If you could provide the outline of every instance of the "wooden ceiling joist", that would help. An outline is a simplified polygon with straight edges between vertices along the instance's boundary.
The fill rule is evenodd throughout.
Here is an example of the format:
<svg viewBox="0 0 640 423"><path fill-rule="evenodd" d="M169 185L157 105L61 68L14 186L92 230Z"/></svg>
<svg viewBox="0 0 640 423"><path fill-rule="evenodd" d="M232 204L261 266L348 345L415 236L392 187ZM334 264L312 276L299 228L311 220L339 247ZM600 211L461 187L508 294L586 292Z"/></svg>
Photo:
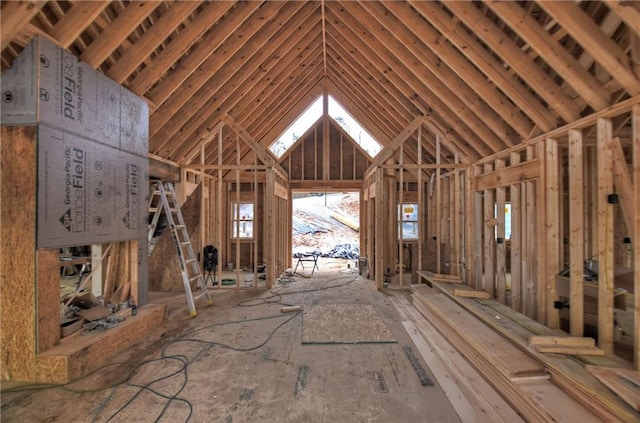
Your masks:
<svg viewBox="0 0 640 423"><path fill-rule="evenodd" d="M487 5L508 25L515 31L561 76L568 85L572 86L581 97L596 110L602 110L610 105L610 97L606 89L597 81L595 77L579 64L576 59L546 31L541 26L534 18L528 15L524 9L514 2L488 1Z"/></svg>
<svg viewBox="0 0 640 423"><path fill-rule="evenodd" d="M119 83L124 82L141 64L147 60L149 56L159 45L165 41L169 34L173 33L180 24L199 7L201 2L197 1L190 1L188 2L178 2L172 3L170 9L166 12L156 21L153 24L118 60L115 64L108 69L106 73L109 77Z"/></svg>
<svg viewBox="0 0 640 423"><path fill-rule="evenodd" d="M129 3L122 13L117 16L83 52L80 56L80 59L94 68L98 68L126 39L153 11L161 3L154 1L146 1L142 2L135 2Z"/></svg>
<svg viewBox="0 0 640 423"><path fill-rule="evenodd" d="M565 122L570 122L580 117L580 110L573 100L559 88L557 84L534 62L521 50L515 42L508 37L471 2L446 2L446 7L452 11L467 27L477 29L473 32L510 66L540 97L544 99L551 108L556 111Z"/></svg>
<svg viewBox="0 0 640 423"><path fill-rule="evenodd" d="M418 1L394 2L345 1L295 2L202 2L150 1L74 2L52 0L47 2L2 1L2 68L6 68L34 35L41 34L72 50L80 58L150 102L150 146L153 153L180 163L189 162L204 143L207 156L215 150L217 143L207 143L227 113L263 148L267 148L322 90L320 83L385 147L419 113L425 117L424 128L443 139L442 149L468 163L489 156L593 112L640 93L640 85L635 74L640 14L638 6L617 0L572 3L535 1L514 3L491 0L483 2ZM239 153L225 145L229 161L234 154L250 162L253 152L244 142ZM402 159L417 160L417 140L410 136ZM422 147L427 161L435 154L433 140L425 136ZM226 130L225 141L234 135Z"/></svg>
<svg viewBox="0 0 640 423"><path fill-rule="evenodd" d="M632 95L640 94L640 81L631 69L628 58L622 49L607 36L601 29L577 4L569 2L540 2L541 7L550 15L586 50L591 54L602 67Z"/></svg>
<svg viewBox="0 0 640 423"><path fill-rule="evenodd" d="M68 48L82 33L104 10L109 5L109 1L94 1L90 2L78 2L72 5L71 9L61 18L49 32L49 36L56 40L63 48Z"/></svg>

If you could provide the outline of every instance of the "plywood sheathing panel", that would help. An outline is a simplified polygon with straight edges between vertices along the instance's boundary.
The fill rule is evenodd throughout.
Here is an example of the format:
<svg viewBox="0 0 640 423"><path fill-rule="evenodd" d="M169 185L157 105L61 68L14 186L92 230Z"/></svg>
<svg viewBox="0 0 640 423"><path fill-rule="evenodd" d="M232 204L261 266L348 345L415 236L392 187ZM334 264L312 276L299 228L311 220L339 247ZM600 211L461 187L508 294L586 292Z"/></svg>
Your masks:
<svg viewBox="0 0 640 423"><path fill-rule="evenodd" d="M1 128L0 147L1 145L0 165L1 202L0 209L0 245L2 249L2 259L0 265L0 325L2 380L31 381L35 379L36 371L35 363L36 343L36 260L35 256L36 226L36 143L37 131L35 127L3 127Z"/></svg>
<svg viewBox="0 0 640 423"><path fill-rule="evenodd" d="M57 249L51 250L42 250L37 252L37 352L42 352L57 345L60 339L60 282L59 253Z"/></svg>
<svg viewBox="0 0 640 423"><path fill-rule="evenodd" d="M184 291L176 250L172 238L170 228L165 228L152 253L149 257L149 289L153 291L160 291L167 292L171 291L182 292ZM195 252L199 252L201 248L199 244L199 218L201 198L200 192L202 188L200 184L191 194L181 208L184 220Z"/></svg>

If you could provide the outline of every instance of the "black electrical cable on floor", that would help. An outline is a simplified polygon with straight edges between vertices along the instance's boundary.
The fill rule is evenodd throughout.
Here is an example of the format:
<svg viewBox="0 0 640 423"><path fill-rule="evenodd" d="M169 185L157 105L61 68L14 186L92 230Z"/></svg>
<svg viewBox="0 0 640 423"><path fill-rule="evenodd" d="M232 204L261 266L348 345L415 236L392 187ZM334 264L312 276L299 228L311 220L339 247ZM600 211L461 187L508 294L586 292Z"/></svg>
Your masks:
<svg viewBox="0 0 640 423"><path fill-rule="evenodd" d="M245 300L238 303L237 306L242 307L248 307L266 304L280 304L286 306L291 306L293 305L280 302L281 298L285 296L298 294L315 292L347 286L355 281L359 275L353 270L349 273L354 273L353 277L345 276L329 279L327 281L323 282L321 286L317 288L306 289L288 292L279 292L287 287L286 286L280 287L279 291L274 292L273 288L268 291L271 295L265 298L253 299ZM347 282L336 285L326 286L328 284L346 278L350 278Z"/></svg>
<svg viewBox="0 0 640 423"><path fill-rule="evenodd" d="M165 344L162 350L160 358L145 361L137 366L137 369L148 363L166 360L178 360L184 364L181 368L170 374L154 380L144 385L134 384L130 382L126 382L127 386L139 388L137 392L130 397L127 401L105 421L110 422L119 414L132 404L139 395L143 392L148 392L167 400L160 414L155 421L159 421L174 401L177 401L188 405L189 413L184 422L189 422L193 412L193 405L186 399L177 397L187 386L189 380L188 373L188 366L196 360L202 353L210 348L215 346L235 351L244 352L248 352L256 350L267 344L273 337L278 330L296 317L301 314L301 311L290 316L284 321L280 323L272 330L264 341L257 345L249 347L238 347L214 341L208 341L196 338L188 337L200 331L213 327L242 323L267 320L284 317L282 314L268 316L256 318L222 322L201 327L191 331L184 335ZM184 378L178 391L171 396L160 393L150 387L156 383L168 379L180 373L184 373ZM192 360L188 360L187 357L181 354L168 354L167 349L173 345L183 342L195 342L205 345ZM94 416L94 423L97 417L113 396L113 392L109 396L99 407ZM113 387L114 391L118 387Z"/></svg>
<svg viewBox="0 0 640 423"><path fill-rule="evenodd" d="M154 344L127 362L110 363L96 369L70 384L31 384L2 390L2 394L33 390L42 390L58 388L74 393L92 393L110 389L110 393L94 412L92 422L96 422L99 415L110 401L118 388L124 385L137 388L137 392L133 395L105 421L111 421L135 401L142 392L149 392L161 398L167 400L160 414L155 421L159 421L174 401L186 404L189 412L184 422L189 422L193 413L193 406L187 399L177 397L186 387L188 383L188 366L194 361L205 351L215 346L239 352L248 352L256 350L266 345L280 328L302 313L298 312L291 315L272 330L264 342L251 347L243 348L217 342L188 337L200 331L213 327L279 318L285 316L281 314L256 318L216 323L191 330L178 338L164 343L162 350L161 357L143 361L135 365L129 364L118 381L108 386L94 389L75 389L70 386L110 366L127 364L135 361L136 357L143 356L158 346ZM242 307L270 304L292 305L281 302L282 297L291 295L315 292L347 286L357 279L357 272L350 270L346 272L342 269L341 273L355 273L355 275L344 276L326 280L320 287L287 292L280 292L297 280L291 277L283 277L280 281L282 286L278 287L278 291L269 290L270 296L257 300L245 300L236 305ZM156 379L144 385L132 383L131 380L139 369L146 364L167 360L173 360L182 363L181 367L173 373ZM169 347L180 342L195 342L204 344L204 348L190 362L185 355L177 354L171 355L166 353ZM184 372L184 378L178 391L172 395L166 395L152 388L154 384L170 378ZM327 285L347 278L346 282L335 285ZM252 304L246 303L260 301Z"/></svg>

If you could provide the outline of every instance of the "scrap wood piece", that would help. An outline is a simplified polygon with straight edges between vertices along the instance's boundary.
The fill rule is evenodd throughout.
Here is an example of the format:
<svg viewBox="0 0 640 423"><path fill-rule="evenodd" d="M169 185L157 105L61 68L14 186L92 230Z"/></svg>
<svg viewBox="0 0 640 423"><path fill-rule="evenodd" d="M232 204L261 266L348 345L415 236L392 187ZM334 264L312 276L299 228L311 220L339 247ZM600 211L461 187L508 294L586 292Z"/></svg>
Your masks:
<svg viewBox="0 0 640 423"><path fill-rule="evenodd" d="M75 313L79 316L88 321L93 321L98 320L104 317L106 317L112 314L110 309L105 307L100 306L96 306L89 309L80 310Z"/></svg>
<svg viewBox="0 0 640 423"><path fill-rule="evenodd" d="M576 355L604 356L604 350L596 347L594 338L584 337L558 336L539 336L533 335L529 337L529 346L533 347L536 351L543 353L552 353Z"/></svg>
<svg viewBox="0 0 640 423"><path fill-rule="evenodd" d="M424 279L428 282L435 282L456 283L462 283L462 279L459 276L435 273L430 271L418 271L417 273Z"/></svg>
<svg viewBox="0 0 640 423"><path fill-rule="evenodd" d="M640 411L640 372L633 370L618 368L612 368L589 365L585 365L586 370L637 411Z"/></svg>
<svg viewBox="0 0 640 423"><path fill-rule="evenodd" d="M464 289L455 288L451 291L454 296L462 297L475 298L489 299L490 295L487 291L462 288Z"/></svg>

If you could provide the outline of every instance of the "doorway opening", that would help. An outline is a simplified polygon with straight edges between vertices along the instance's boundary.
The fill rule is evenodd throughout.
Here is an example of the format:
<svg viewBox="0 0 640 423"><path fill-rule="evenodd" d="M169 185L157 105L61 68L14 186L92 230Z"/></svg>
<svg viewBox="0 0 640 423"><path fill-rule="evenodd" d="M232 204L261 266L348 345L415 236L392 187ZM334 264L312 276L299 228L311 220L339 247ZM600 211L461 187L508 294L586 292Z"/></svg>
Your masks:
<svg viewBox="0 0 640 423"><path fill-rule="evenodd" d="M292 194L292 251L295 263L297 258L310 254L320 254L322 258L354 260L358 260L360 253L360 197L358 191L345 192L305 191L297 191Z"/></svg>

